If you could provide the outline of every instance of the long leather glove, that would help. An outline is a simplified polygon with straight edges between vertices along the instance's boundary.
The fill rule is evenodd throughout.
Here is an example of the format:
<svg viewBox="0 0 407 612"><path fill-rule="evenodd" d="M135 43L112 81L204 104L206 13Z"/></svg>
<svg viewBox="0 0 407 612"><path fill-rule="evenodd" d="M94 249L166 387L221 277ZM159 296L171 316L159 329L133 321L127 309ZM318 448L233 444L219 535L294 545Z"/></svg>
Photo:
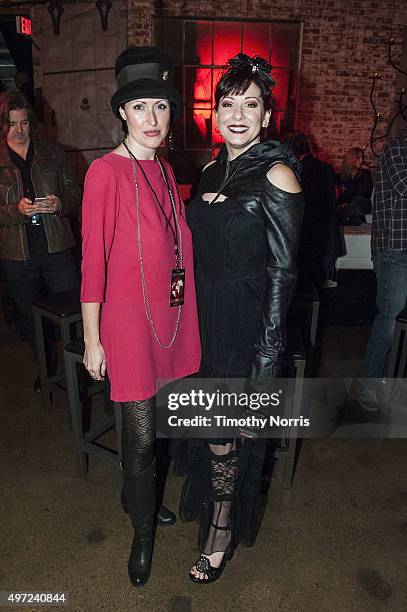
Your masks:
<svg viewBox="0 0 407 612"><path fill-rule="evenodd" d="M264 215L268 249L267 264L268 285L265 297L260 331L255 346L255 353L250 374L249 387L254 390L267 389L275 376L278 358L285 350L285 320L290 303L296 288L297 276L296 262L300 231L304 206L303 194L285 192L268 182L261 202Z"/></svg>

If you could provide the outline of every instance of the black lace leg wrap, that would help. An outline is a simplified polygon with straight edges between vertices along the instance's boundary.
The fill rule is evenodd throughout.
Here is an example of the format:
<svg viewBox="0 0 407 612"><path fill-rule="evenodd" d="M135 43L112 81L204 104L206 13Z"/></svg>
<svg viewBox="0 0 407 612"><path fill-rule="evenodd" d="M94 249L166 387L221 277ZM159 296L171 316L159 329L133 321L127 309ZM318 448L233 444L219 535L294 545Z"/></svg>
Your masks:
<svg viewBox="0 0 407 612"><path fill-rule="evenodd" d="M188 452L188 475L184 482L180 503L180 517L186 521L195 520L199 522L198 547L201 553L208 554L225 551L230 542L232 550L240 543L250 547L254 543L263 512L266 492L262 490L262 469L266 449L265 440L261 438L255 441L238 439L224 444L205 440L190 440Z"/></svg>
<svg viewBox="0 0 407 612"><path fill-rule="evenodd" d="M224 552L232 540L232 514L233 502L238 471L238 453L234 442L226 444L209 445L210 479L207 502L207 520L211 522L205 526L205 520L199 538L202 552L207 555L217 552Z"/></svg>
<svg viewBox="0 0 407 612"><path fill-rule="evenodd" d="M155 397L141 401L121 402L122 420L122 462L124 471L130 476L136 476L142 472L151 465L154 455L155 437L156 433L155 418Z"/></svg>

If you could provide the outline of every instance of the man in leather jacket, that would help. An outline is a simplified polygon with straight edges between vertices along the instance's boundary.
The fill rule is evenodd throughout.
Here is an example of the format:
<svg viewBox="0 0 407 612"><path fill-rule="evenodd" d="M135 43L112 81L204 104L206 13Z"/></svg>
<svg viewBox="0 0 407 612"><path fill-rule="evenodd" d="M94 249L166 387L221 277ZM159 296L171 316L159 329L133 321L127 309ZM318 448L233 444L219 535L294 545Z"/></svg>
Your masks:
<svg viewBox="0 0 407 612"><path fill-rule="evenodd" d="M35 125L33 111L24 96L17 92L8 91L0 94L0 256L6 275L10 292L16 303L25 339L36 353L32 313L32 303L34 298L43 292L54 293L78 288L78 273L70 250L75 244L69 217L77 214L80 201L80 191L74 179L62 147L32 138Z"/></svg>

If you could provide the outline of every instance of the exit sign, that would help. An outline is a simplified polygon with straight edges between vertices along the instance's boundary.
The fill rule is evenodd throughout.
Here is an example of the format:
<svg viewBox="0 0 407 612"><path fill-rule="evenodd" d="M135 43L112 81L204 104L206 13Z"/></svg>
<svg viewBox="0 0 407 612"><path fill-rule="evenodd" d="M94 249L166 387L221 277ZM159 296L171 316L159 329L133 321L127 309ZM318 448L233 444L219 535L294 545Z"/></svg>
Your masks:
<svg viewBox="0 0 407 612"><path fill-rule="evenodd" d="M19 33L26 36L31 36L32 32L32 21L30 18L21 16L16 16L16 27L17 33Z"/></svg>

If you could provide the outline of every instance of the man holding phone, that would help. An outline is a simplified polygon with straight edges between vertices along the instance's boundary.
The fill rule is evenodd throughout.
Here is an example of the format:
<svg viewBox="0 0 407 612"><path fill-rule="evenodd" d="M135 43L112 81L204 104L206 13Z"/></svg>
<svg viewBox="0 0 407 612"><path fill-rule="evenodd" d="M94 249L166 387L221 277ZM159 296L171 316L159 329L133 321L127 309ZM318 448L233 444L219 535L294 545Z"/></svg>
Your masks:
<svg viewBox="0 0 407 612"><path fill-rule="evenodd" d="M55 293L77 288L79 282L77 269L70 250L75 244L69 217L77 215L80 199L80 192L61 146L34 139L35 119L31 106L21 93L9 90L0 95L0 256L7 278L10 292L16 303L25 339L36 353L32 313L32 300L41 293Z"/></svg>

